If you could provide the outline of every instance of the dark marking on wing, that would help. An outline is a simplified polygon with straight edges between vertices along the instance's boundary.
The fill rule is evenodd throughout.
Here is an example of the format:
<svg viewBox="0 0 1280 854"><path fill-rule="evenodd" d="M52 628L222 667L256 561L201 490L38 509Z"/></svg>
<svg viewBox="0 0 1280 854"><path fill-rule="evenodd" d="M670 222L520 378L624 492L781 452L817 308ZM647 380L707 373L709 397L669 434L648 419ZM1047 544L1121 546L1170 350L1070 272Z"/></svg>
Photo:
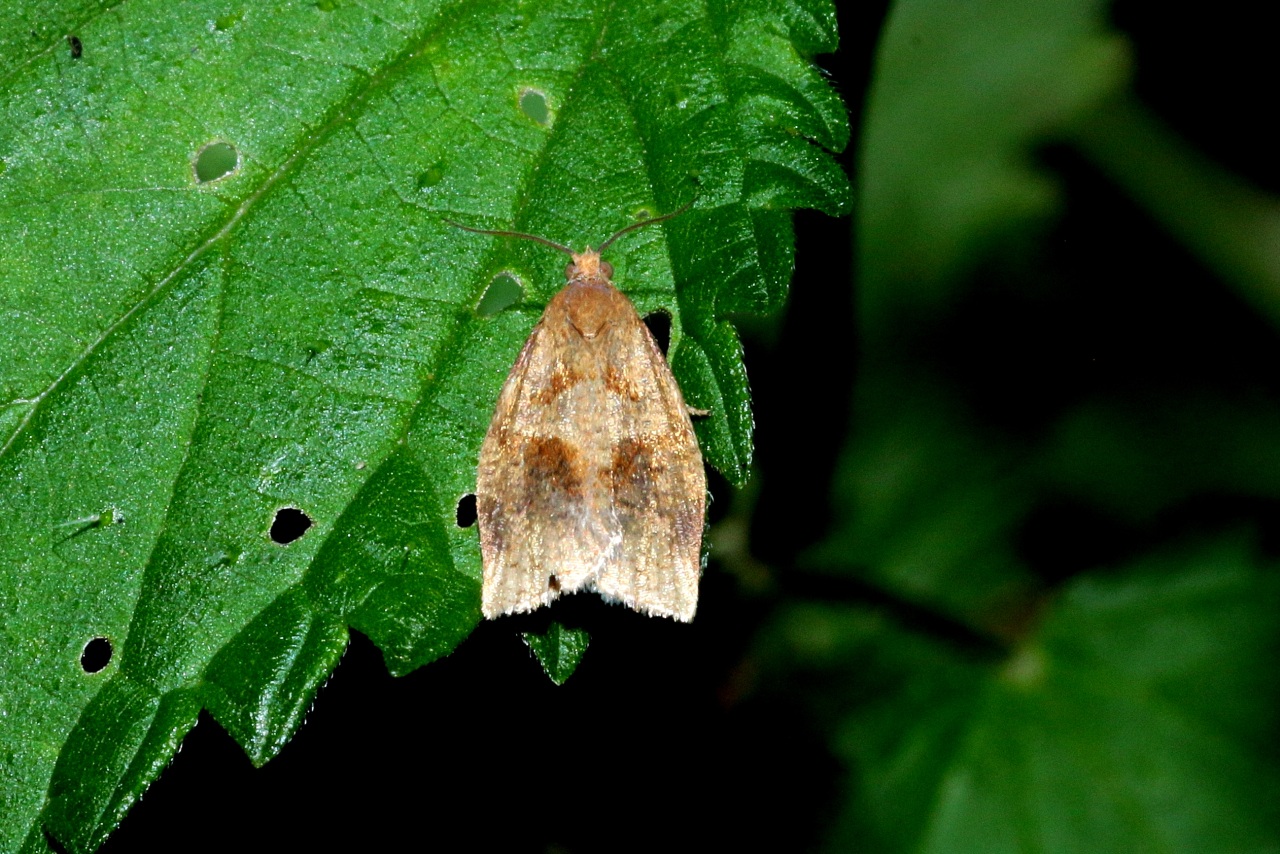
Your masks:
<svg viewBox="0 0 1280 854"><path fill-rule="evenodd" d="M654 462L653 448L644 440L636 437L624 437L615 444L610 465L602 474L605 481L611 488L615 505L632 510L648 506L654 498L654 490L661 470Z"/></svg>
<svg viewBox="0 0 1280 854"><path fill-rule="evenodd" d="M577 450L558 437L532 437L524 444L523 455L525 479L531 493L542 495L560 493L576 498L581 498L583 494L583 475L581 471L581 455Z"/></svg>

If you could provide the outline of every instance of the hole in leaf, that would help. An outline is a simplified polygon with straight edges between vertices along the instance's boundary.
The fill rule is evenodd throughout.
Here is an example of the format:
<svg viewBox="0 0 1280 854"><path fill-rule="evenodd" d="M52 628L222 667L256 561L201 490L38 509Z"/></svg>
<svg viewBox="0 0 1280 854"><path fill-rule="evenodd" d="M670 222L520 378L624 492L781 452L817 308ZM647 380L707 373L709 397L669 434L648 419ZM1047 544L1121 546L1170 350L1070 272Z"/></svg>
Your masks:
<svg viewBox="0 0 1280 854"><path fill-rule="evenodd" d="M519 97L519 105L521 110L526 116L539 125L546 126L550 124L550 114L545 93L533 88L526 88L521 90Z"/></svg>
<svg viewBox="0 0 1280 854"><path fill-rule="evenodd" d="M492 316L515 303L522 297L523 289L517 278L511 272L503 272L495 276L483 294L476 307L477 314L481 316Z"/></svg>
<svg viewBox="0 0 1280 854"><path fill-rule="evenodd" d="M430 166L417 176L416 183L418 190L428 192L441 181L444 175L444 170L442 162L438 162Z"/></svg>
<svg viewBox="0 0 1280 854"><path fill-rule="evenodd" d="M313 523L310 517L301 510L291 507L283 507L277 511L270 530L270 538L278 544L288 544L297 540L310 528Z"/></svg>
<svg viewBox="0 0 1280 854"><path fill-rule="evenodd" d="M672 322L671 316L666 310L657 310L645 316L643 321L653 336L661 352L666 355L669 347Z"/></svg>
<svg viewBox="0 0 1280 854"><path fill-rule="evenodd" d="M101 671L110 663L113 653L112 643L106 638L100 636L92 638L85 646L80 657L81 666L86 673L96 673Z"/></svg>
<svg viewBox="0 0 1280 854"><path fill-rule="evenodd" d="M70 55L72 59L80 59L83 53L83 44L81 40L78 36L73 34L66 36L70 51Z"/></svg>
<svg viewBox="0 0 1280 854"><path fill-rule="evenodd" d="M235 147L226 142L215 142L207 145L198 153L194 166L197 183L205 183L217 180L236 171L239 164L238 153Z"/></svg>
<svg viewBox="0 0 1280 854"><path fill-rule="evenodd" d="M214 29L219 32L224 32L229 30L236 26L242 19L244 15L244 11L238 11L225 14L214 20Z"/></svg>
<svg viewBox="0 0 1280 854"><path fill-rule="evenodd" d="M456 523L459 528L467 528L475 524L477 517L476 496L473 494L466 494L458 501L456 509Z"/></svg>

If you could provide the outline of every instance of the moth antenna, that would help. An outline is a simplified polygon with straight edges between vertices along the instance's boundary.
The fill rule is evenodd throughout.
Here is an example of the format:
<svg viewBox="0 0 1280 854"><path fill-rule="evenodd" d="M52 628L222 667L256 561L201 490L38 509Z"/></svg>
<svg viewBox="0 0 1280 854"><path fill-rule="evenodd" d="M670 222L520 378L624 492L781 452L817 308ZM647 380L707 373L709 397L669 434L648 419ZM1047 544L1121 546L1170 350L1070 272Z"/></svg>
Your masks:
<svg viewBox="0 0 1280 854"><path fill-rule="evenodd" d="M442 220L450 225L469 232L487 235L509 237L531 240L549 246L567 254L572 257L574 253L572 249L539 236L515 231L482 229L466 226L447 219Z"/></svg>
<svg viewBox="0 0 1280 854"><path fill-rule="evenodd" d="M469 232L494 236L510 237L529 240L549 246L571 256L575 254L571 248L537 235L507 230L493 230L470 227L444 218L445 223ZM619 237L634 230L669 220L689 210L697 200L696 197L678 209L667 214L646 219L627 226L616 232L601 244L595 252L603 253L606 248Z"/></svg>
<svg viewBox="0 0 1280 854"><path fill-rule="evenodd" d="M671 219L689 210L698 199L696 197L675 211L663 215L646 219L627 226L616 232L602 243L596 251L602 254L607 247L619 237L631 231Z"/></svg>

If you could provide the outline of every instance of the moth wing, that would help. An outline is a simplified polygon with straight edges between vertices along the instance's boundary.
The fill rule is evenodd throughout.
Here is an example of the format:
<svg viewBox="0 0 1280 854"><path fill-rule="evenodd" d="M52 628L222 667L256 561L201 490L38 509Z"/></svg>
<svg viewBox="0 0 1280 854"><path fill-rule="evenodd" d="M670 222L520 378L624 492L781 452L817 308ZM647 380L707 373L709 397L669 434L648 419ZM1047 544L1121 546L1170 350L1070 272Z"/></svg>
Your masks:
<svg viewBox="0 0 1280 854"><path fill-rule="evenodd" d="M697 440L681 391L665 359L649 331L632 308L633 323L619 327L604 370L616 404L608 419L609 452L601 472L622 542L615 559L603 564L595 578L593 587L607 599L618 601L645 613L690 621L696 609L701 563L701 543L705 516L706 480Z"/></svg>
<svg viewBox="0 0 1280 854"><path fill-rule="evenodd" d="M581 357L567 337L575 334L549 312L531 334L505 383L480 454L477 482L477 509L483 559L482 612L486 618L532 610L589 584L597 568L610 560L621 542L608 514L601 513L598 481L579 437L583 430L580 401L601 394L586 381L571 382Z"/></svg>

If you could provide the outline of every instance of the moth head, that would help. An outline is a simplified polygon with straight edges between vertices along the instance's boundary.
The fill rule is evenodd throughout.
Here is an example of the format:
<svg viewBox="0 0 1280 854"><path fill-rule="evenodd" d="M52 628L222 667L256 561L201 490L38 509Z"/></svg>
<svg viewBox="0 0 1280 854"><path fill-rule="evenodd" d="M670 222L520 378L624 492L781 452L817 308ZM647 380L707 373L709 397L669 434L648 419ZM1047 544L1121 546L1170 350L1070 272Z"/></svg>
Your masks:
<svg viewBox="0 0 1280 854"><path fill-rule="evenodd" d="M566 279L570 281L581 280L611 280L614 272L612 265L601 260L599 252L588 247L581 253L572 254L573 261L567 266L565 271Z"/></svg>

